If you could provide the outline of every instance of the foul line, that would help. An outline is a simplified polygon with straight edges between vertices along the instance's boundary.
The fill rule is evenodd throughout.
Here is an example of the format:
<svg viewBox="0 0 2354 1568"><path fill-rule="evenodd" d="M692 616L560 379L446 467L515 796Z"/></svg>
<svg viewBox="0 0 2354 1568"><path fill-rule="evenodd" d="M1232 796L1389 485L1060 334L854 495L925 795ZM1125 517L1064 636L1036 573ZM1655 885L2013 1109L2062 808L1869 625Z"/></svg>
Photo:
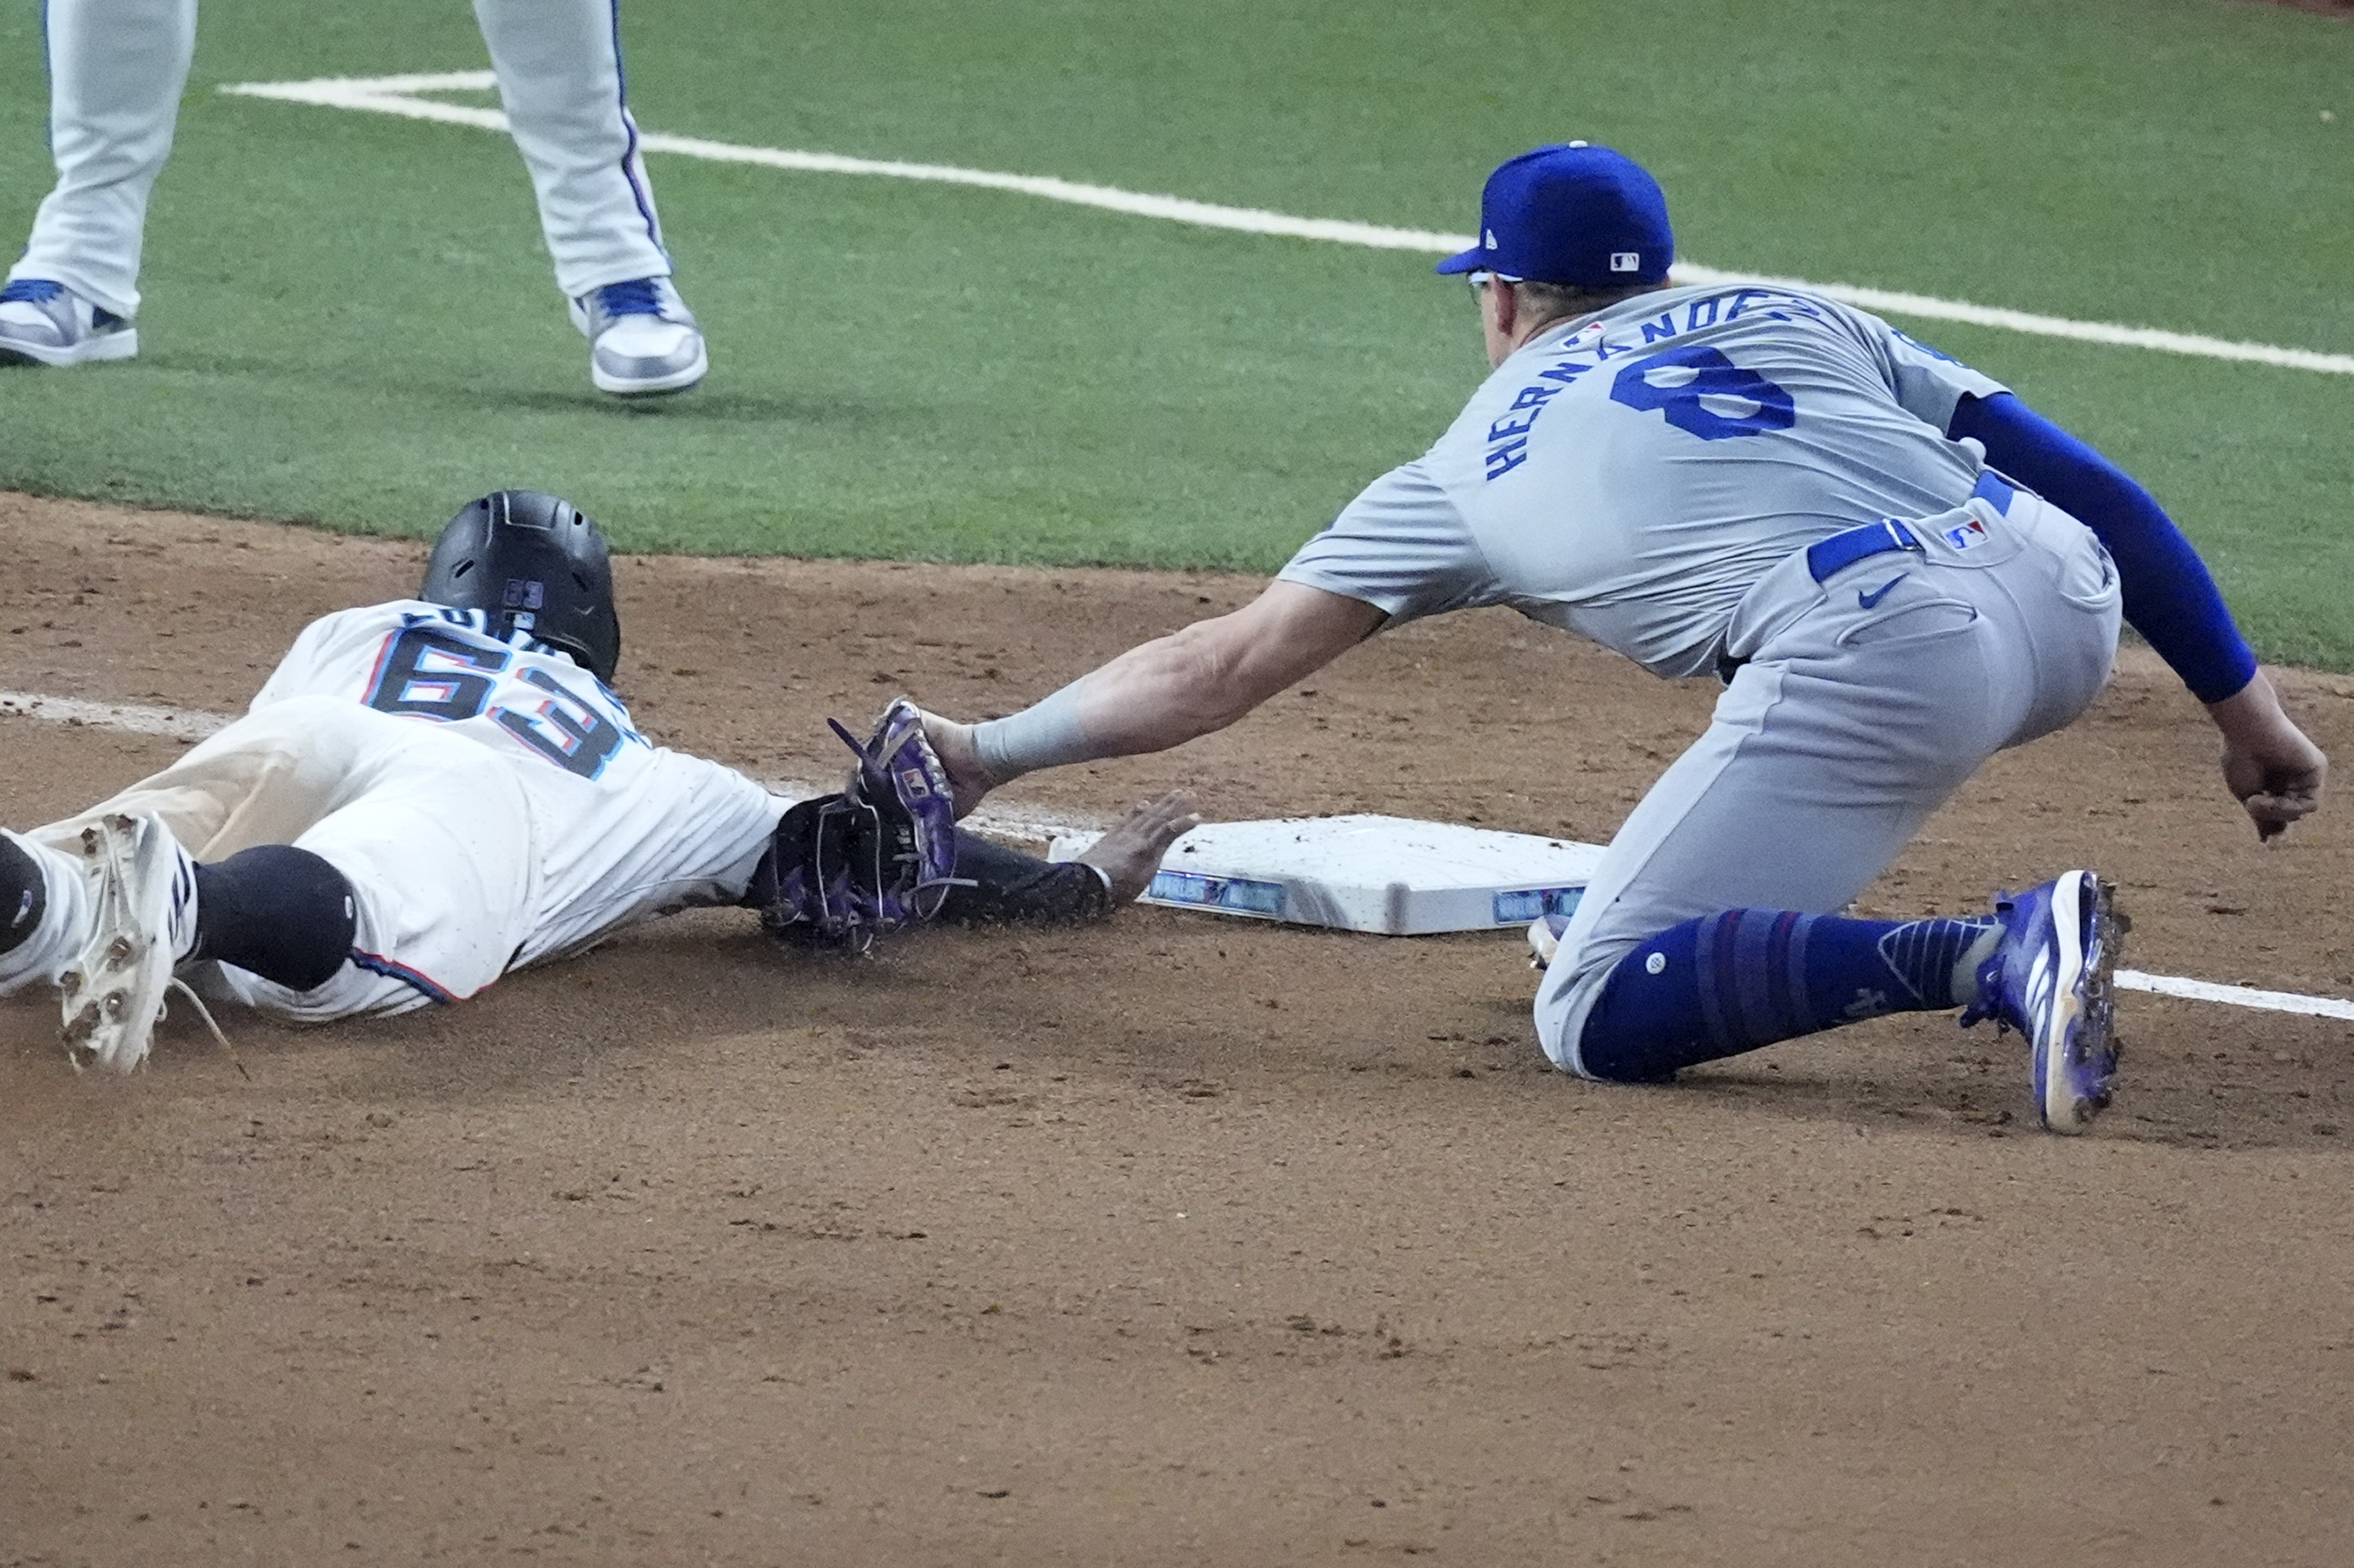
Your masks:
<svg viewBox="0 0 2354 1568"><path fill-rule="evenodd" d="M2121 969L2112 977L2116 987L2178 998L2223 1003L2241 1007L2345 1020L2354 1020L2354 1001L2244 987Z"/></svg>
<svg viewBox="0 0 2354 1568"><path fill-rule="evenodd" d="M1334 219L1312 218L1033 175L746 145L642 132L639 143L645 151L803 172L869 175L981 187L1207 228L1446 255L1469 247L1471 237ZM1676 281L1693 284L1745 283L1809 291L1876 312L1968 323L2038 335L2339 375L2354 375L2354 356L2115 323L2088 322L1844 283L1820 283L1679 262L1672 270ZM506 132L507 121L502 111L421 98L419 93L490 90L496 85L493 71L474 71L226 84L221 92Z"/></svg>
<svg viewBox="0 0 2354 1568"><path fill-rule="evenodd" d="M0 716L23 716L61 724L191 741L201 740L232 722L228 716L206 712L108 703L0 690ZM2112 978L2118 988L2251 1009L2354 1021L2354 1001L2119 969ZM1060 836L1101 832L1102 823L1087 820L1073 820L1013 808L977 810L965 821L984 833L1047 843ZM796 800L827 792L837 785L802 781L758 781L772 791Z"/></svg>

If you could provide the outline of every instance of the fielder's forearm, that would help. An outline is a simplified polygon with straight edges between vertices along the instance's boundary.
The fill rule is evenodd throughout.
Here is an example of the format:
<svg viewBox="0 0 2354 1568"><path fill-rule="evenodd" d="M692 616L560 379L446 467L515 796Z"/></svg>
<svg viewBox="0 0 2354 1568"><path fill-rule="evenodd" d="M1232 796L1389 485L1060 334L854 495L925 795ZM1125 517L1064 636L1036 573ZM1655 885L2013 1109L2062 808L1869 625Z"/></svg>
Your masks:
<svg viewBox="0 0 2354 1568"><path fill-rule="evenodd" d="M977 758L991 788L1042 768L1165 749L1225 727L1375 630L1386 616L1371 604L1304 585L1278 579L1247 606L1136 647L1023 712L974 726L971 736Z"/></svg>
<svg viewBox="0 0 2354 1568"><path fill-rule="evenodd" d="M1043 768L1163 750L1231 725L1264 699L1203 651L1199 627L1193 627L1139 646L1066 686L1023 712L973 726L973 741L983 771L992 787Z"/></svg>

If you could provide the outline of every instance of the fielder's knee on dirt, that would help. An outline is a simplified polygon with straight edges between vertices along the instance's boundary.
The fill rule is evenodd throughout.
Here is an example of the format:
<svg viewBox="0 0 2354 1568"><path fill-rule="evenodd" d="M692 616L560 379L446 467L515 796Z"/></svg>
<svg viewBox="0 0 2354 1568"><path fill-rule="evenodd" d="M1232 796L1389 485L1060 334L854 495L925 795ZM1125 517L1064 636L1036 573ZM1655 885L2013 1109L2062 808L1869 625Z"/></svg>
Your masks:
<svg viewBox="0 0 2354 1568"><path fill-rule="evenodd" d="M1574 950L1564 942L1547 969L1533 1005L1539 1045L1556 1067L1582 1077L1596 1078L1585 1063L1577 1045L1587 1018L1618 959L1637 945L1633 938L1587 942Z"/></svg>

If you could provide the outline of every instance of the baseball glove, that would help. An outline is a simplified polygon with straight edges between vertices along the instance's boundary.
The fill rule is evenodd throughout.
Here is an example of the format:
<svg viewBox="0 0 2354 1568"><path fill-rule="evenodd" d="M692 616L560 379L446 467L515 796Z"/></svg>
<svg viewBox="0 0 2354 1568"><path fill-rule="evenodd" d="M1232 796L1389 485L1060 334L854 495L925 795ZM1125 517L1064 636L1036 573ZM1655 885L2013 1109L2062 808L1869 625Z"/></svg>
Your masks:
<svg viewBox="0 0 2354 1568"><path fill-rule="evenodd" d="M904 697L891 703L863 746L838 721L828 722L860 760L843 792L797 803L781 819L751 890L765 928L784 940L865 948L876 938L935 916L950 886L956 885L954 819L949 780L923 730L920 712Z"/></svg>

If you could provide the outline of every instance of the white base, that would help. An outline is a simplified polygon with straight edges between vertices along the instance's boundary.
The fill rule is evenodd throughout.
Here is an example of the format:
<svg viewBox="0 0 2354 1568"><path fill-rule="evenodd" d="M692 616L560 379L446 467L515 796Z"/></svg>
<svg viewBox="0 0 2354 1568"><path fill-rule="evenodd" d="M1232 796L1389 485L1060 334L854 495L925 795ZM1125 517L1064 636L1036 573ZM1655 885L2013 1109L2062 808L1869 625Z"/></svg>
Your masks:
<svg viewBox="0 0 2354 1568"><path fill-rule="evenodd" d="M1342 816L1203 824L1182 837L1170 850L1142 903L1391 936L1524 927L1544 912L1573 910L1603 851L1600 845L1410 819L1359 813ZM1088 835L1057 837L1048 854L1052 860L1069 860L1094 841Z"/></svg>

